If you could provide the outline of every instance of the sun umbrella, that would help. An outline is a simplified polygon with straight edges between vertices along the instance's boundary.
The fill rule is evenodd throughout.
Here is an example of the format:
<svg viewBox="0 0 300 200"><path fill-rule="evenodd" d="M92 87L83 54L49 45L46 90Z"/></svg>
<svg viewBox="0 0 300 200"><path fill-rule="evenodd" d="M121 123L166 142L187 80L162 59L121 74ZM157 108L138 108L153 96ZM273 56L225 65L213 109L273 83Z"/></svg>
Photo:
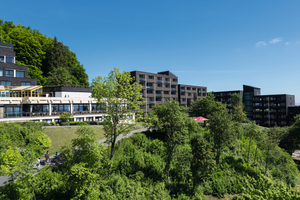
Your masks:
<svg viewBox="0 0 300 200"><path fill-rule="evenodd" d="M194 118L193 120L200 122L210 120L206 118L199 116L201 117Z"/></svg>

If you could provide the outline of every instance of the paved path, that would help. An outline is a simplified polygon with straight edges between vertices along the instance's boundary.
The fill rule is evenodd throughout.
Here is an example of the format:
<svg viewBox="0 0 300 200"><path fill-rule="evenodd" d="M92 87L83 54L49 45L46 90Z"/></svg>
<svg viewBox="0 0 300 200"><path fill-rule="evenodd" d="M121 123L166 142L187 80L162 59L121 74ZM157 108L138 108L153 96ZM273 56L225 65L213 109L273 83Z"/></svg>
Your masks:
<svg viewBox="0 0 300 200"><path fill-rule="evenodd" d="M60 158L57 160L56 161L55 156L52 156L48 159L50 159L50 162L48 163L45 162L45 159L41 160L39 169L40 169L47 166L53 166L62 164L62 158ZM125 134L127 135L122 134L118 136L116 142L120 141L121 139L129 137L137 133L146 131L147 129L148 128L144 128L136 130L129 132L131 133ZM9 177L4 176L0 176L0 187L4 186L6 181L8 181ZM100 139L99 143L105 145L106 138L101 140ZM37 167L38 166L34 165L33 169L37 169Z"/></svg>

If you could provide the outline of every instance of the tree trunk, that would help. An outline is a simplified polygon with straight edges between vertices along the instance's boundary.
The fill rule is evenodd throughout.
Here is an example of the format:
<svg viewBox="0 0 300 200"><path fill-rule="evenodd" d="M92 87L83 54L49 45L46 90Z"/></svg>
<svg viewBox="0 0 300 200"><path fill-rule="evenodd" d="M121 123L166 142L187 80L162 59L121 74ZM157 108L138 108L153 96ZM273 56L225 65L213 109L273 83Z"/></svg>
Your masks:
<svg viewBox="0 0 300 200"><path fill-rule="evenodd" d="M111 159L110 167L110 171L112 168L112 163L114 151L114 148L116 140L116 125L114 125L114 138L111 145L111 154L110 161Z"/></svg>
<svg viewBox="0 0 300 200"><path fill-rule="evenodd" d="M258 146L256 146L255 154L254 161L254 166L255 164L256 158Z"/></svg>
<svg viewBox="0 0 300 200"><path fill-rule="evenodd" d="M248 152L248 156L247 163L249 163L250 153L251 139L250 137L249 139L249 143Z"/></svg>
<svg viewBox="0 0 300 200"><path fill-rule="evenodd" d="M268 161L267 163L269 154L269 147L268 149L266 159L265 173L266 174L267 169L268 165Z"/></svg>

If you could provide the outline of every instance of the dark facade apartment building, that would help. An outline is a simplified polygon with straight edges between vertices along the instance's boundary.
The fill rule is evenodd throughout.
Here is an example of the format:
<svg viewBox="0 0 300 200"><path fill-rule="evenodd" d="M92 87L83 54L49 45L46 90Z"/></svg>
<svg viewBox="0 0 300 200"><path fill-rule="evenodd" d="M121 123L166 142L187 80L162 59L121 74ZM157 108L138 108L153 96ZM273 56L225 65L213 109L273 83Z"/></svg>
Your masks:
<svg viewBox="0 0 300 200"><path fill-rule="evenodd" d="M142 94L146 102L147 102L143 110L144 113L147 113L151 111L153 106L162 104L168 100L172 99L181 102L179 103L187 108L191 105L192 101L199 99L206 96L207 88L205 87L186 85L178 85L178 77L169 71L165 71L156 73L152 73L137 71L132 71L131 76L135 77L135 81L140 83L142 86Z"/></svg>
<svg viewBox="0 0 300 200"><path fill-rule="evenodd" d="M179 84L178 87L178 100L183 107L184 105L187 109L188 108L191 106L192 102L207 96L207 89L206 87L198 86L187 85Z"/></svg>
<svg viewBox="0 0 300 200"><path fill-rule="evenodd" d="M241 94L243 102L245 106L245 110L248 118L256 121L256 123L262 126L272 127L275 126L282 126L291 125L291 120L293 117L289 114L289 110L294 111L295 113L299 110L291 109L291 108L295 107L295 95L282 94L266 95L261 95L261 90L260 88L244 85L243 86L243 91L232 91L218 92L214 92L215 100L220 101L227 104L227 108L231 109L230 112L232 112L232 107L230 104L232 94L237 93Z"/></svg>
<svg viewBox="0 0 300 200"><path fill-rule="evenodd" d="M276 95L263 95L255 96L253 99L253 114L252 119L256 121L256 123L260 124L260 125L269 127L276 126L282 126L291 125L290 120L288 116L289 115L288 113L289 107L294 107L295 105L295 96L293 95L283 94L280 94Z"/></svg>
<svg viewBox="0 0 300 200"><path fill-rule="evenodd" d="M0 85L7 86L25 86L34 85L38 84L36 79L28 78L28 67L26 66L20 66L15 64L15 53L12 44L2 43L0 43Z"/></svg>

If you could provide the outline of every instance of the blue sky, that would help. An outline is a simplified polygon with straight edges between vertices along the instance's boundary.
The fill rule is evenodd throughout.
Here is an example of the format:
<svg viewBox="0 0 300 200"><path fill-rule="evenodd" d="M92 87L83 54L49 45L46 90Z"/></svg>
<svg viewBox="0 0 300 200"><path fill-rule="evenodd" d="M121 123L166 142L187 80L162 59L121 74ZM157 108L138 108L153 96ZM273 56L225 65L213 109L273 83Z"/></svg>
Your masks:
<svg viewBox="0 0 300 200"><path fill-rule="evenodd" d="M71 1L67 0L37 1L10 0L1 2L1 19L37 29L42 33L51 37L55 36L72 50L77 56L79 61L84 65L90 81L97 76L105 76L115 67L128 71L138 70L155 73L159 71L169 70L179 77L179 83L184 84L206 86L209 91L242 90L242 84L250 85L261 88L262 94L292 94L296 96L296 103L300 104L300 66L300 1L270 1L240 0L212 1L188 0L184 1L166 0L86 1Z"/></svg>

